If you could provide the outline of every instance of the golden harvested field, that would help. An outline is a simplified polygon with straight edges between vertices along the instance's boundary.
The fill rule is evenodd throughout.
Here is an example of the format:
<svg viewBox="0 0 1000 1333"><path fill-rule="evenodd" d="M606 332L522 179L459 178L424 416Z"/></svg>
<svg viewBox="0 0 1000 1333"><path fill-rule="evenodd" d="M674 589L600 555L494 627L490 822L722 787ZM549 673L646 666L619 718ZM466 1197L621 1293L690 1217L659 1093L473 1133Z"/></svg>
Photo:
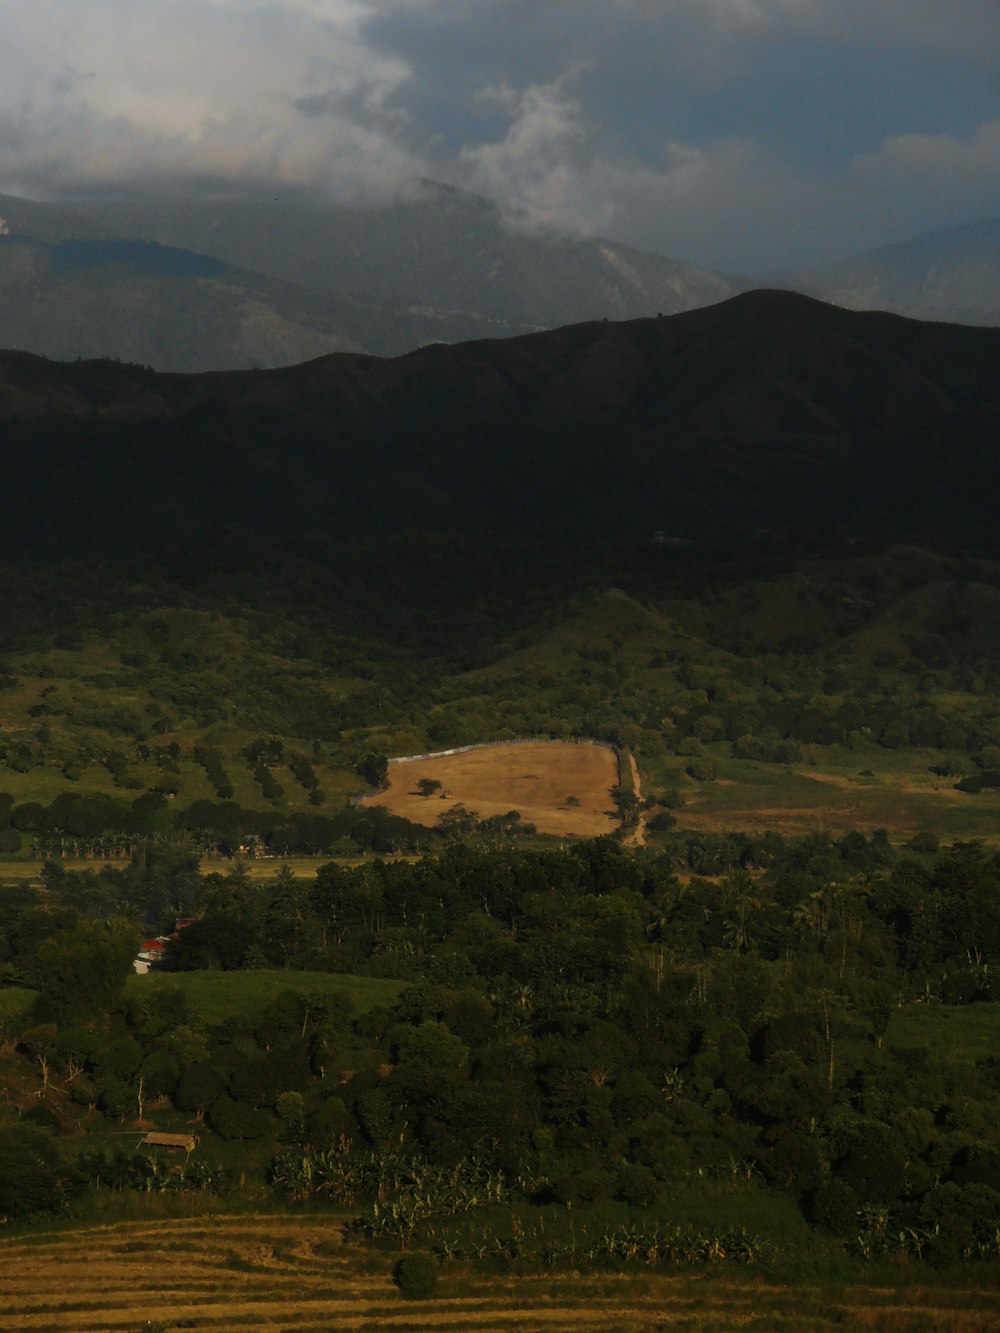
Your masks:
<svg viewBox="0 0 1000 1333"><path fill-rule="evenodd" d="M388 789L364 803L388 808L393 813L425 826L434 827L445 810L460 804L486 818L516 810L540 832L563 836L596 836L611 832L618 826L609 792L618 782L618 759L610 747L559 742L535 742L487 747L464 753L390 764ZM429 797L420 796L416 785L423 777L441 782L441 789ZM567 797L575 797L580 805L565 807Z"/></svg>
<svg viewBox="0 0 1000 1333"><path fill-rule="evenodd" d="M191 1329L221 1333L331 1333L335 1330L476 1333L555 1333L583 1329L599 1333L656 1333L660 1330L825 1330L842 1329L977 1333L999 1327L1000 1295L985 1276L968 1288L898 1282L824 1288L775 1284L748 1271L737 1274L709 1269L680 1273L653 1272L521 1275L478 1272L459 1265L442 1268L436 1291L425 1301L406 1300L390 1281L395 1254L345 1245L343 1223L333 1216L204 1216L196 1219L126 1223L0 1241L0 1325L6 1333L134 1333L144 1329Z"/></svg>

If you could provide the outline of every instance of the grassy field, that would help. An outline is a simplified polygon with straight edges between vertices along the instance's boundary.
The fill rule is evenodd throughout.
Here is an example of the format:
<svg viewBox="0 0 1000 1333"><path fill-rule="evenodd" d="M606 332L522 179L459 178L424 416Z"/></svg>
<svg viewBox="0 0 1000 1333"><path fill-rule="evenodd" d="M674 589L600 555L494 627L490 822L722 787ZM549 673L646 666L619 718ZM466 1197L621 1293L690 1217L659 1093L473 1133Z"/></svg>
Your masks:
<svg viewBox="0 0 1000 1333"><path fill-rule="evenodd" d="M150 973L144 976L131 975L126 984L129 996L140 997L160 990L179 988L185 992L191 1005L211 1024L239 1014L258 1011L285 989L305 993L333 994L346 992L352 998L355 1014L362 1014L379 1005L391 1005L406 983L395 980L334 973L262 969L244 972L199 971L179 973ZM26 1010L35 997L36 991L18 987L0 988L0 1021L16 1017Z"/></svg>
<svg viewBox="0 0 1000 1333"><path fill-rule="evenodd" d="M444 1267L432 1297L422 1301L404 1299L390 1279L396 1254L359 1248L346 1242L343 1219L334 1215L228 1215L220 1214L10 1237L1 1243L3 1326L6 1333L133 1333L140 1330L211 1329L215 1333L328 1333L332 1329L374 1333L378 1330L545 1333L586 1328L601 1333L648 1333L669 1328L706 1332L731 1329L816 1331L849 1328L921 1333L944 1329L959 1333L983 1333L1000 1325L1000 1291L970 1271L959 1284L917 1281L903 1274L845 1285L784 1285L760 1274L708 1268L689 1272L545 1273L540 1275L473 1271L457 1264Z"/></svg>
<svg viewBox="0 0 1000 1333"><path fill-rule="evenodd" d="M977 1003L972 1005L956 1006L929 1004L914 1004L895 1011L886 1037L887 1045L896 1050L915 1048L926 1049L936 1062L951 1065L967 1065L995 1054L1000 1048L1000 1004Z"/></svg>
<svg viewBox="0 0 1000 1333"><path fill-rule="evenodd" d="M8 1018L15 1018L25 1011L30 1005L38 992L29 989L17 987L0 988L0 1022Z"/></svg>
<svg viewBox="0 0 1000 1333"><path fill-rule="evenodd" d="M363 1013L378 1005L390 1005L405 985L395 980L331 973L262 969L244 972L199 971L180 973L150 973L144 976L131 976L126 984L130 995L139 996L158 990L179 987L185 991L191 1003L209 1022L260 1009L284 990L325 993L347 992L353 1001L356 1013Z"/></svg>
<svg viewBox="0 0 1000 1333"><path fill-rule="evenodd" d="M516 810L540 832L564 836L597 836L611 832L618 826L609 792L618 781L618 760L610 747L551 742L495 746L426 760L414 760L389 766L389 788L366 803L382 806L414 822L433 827L445 811L461 804L485 818ZM416 785L423 777L440 782L442 788L427 799L416 790ZM565 805L569 797L576 798L576 805Z"/></svg>
<svg viewBox="0 0 1000 1333"><path fill-rule="evenodd" d="M921 829L933 830L941 840L976 839L993 843L1000 841L1000 790L968 795L954 790L955 778L942 778L929 771L940 759L938 752L916 750L857 753L832 747L815 747L798 763L788 766L737 760L723 755L711 755L716 776L700 782L685 774L683 759L672 757L652 763L643 787L654 791L657 785L676 788L684 799L683 809L674 811L680 829L762 832L771 829L793 836L822 830L837 835L854 829L869 833L875 828L884 827L895 841L904 841Z"/></svg>

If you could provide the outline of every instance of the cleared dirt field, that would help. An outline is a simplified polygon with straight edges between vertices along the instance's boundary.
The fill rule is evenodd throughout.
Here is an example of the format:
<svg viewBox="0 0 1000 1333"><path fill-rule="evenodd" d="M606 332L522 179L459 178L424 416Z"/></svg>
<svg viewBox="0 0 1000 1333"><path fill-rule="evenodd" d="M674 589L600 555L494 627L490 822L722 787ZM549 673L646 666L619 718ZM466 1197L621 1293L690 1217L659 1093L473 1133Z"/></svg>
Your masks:
<svg viewBox="0 0 1000 1333"><path fill-rule="evenodd" d="M523 821L535 824L539 832L563 836L600 836L619 827L609 792L619 782L616 753L608 747L554 742L539 742L488 747L457 754L390 764L388 789L364 803L383 807L418 824L434 827L445 810L460 804L484 818L519 810ZM441 788L428 798L419 794L416 783L425 778L441 782ZM565 806L569 797L575 797L578 805Z"/></svg>
<svg viewBox="0 0 1000 1333"><path fill-rule="evenodd" d="M980 1333L999 1327L1000 1295L985 1273L955 1287L898 1279L890 1285L784 1286L749 1272L737 1274L711 1268L688 1272L548 1273L540 1275L478 1272L457 1264L444 1267L432 1298L413 1302L402 1297L390 1279L395 1254L345 1245L343 1222L335 1216L219 1215L159 1222L135 1222L0 1241L0 1327L7 1333L133 1333L146 1329L192 1329L222 1333L329 1333L333 1330L489 1333L495 1330L541 1333L585 1329L600 1333L654 1333L658 1330L817 1330L870 1329Z"/></svg>

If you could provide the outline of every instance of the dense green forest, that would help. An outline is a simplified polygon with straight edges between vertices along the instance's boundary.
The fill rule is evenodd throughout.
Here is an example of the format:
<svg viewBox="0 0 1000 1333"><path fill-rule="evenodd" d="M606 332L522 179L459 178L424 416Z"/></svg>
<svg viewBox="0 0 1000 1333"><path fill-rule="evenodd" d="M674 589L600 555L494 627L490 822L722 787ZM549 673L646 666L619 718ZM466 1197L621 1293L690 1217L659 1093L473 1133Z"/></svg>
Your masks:
<svg viewBox="0 0 1000 1333"><path fill-rule="evenodd" d="M741 1262L893 1257L942 1265L996 1260L1000 1230L1000 1149L992 971L1000 948L1000 856L961 842L935 853L896 853L884 834L808 837L674 834L664 852L632 852L610 837L559 850L488 853L463 845L415 862L324 865L311 881L286 872L256 883L241 868L202 877L191 851L150 843L125 871L70 872L50 862L42 890L6 889L0 907L5 1087L0 1209L12 1220L67 1210L97 1216L131 1191L267 1191L273 1198L355 1210L361 1234L435 1249L441 1258L487 1254L532 1262L620 1261L631 1254L700 1263L716 1249ZM263 1005L249 988L240 1007L221 1021L199 1010L186 983L210 971L240 977L284 967L287 987ZM156 918L167 931L180 913L198 917L170 946L167 975L128 979L140 924ZM182 1166L134 1149L119 1131L134 1126L196 1130L200 1146ZM356 1008L351 992L365 976L396 980L398 999Z"/></svg>

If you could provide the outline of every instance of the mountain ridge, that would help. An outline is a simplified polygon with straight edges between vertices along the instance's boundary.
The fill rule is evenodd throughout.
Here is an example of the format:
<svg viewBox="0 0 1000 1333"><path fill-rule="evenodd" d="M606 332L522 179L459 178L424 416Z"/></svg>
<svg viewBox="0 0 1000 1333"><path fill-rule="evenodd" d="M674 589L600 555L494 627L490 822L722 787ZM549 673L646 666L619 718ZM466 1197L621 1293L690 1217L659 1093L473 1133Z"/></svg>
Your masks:
<svg viewBox="0 0 1000 1333"><path fill-rule="evenodd" d="M622 318L682 309L730 295L746 283L606 240L584 241L561 235L532 235L507 225L496 204L426 181L414 201L377 209L342 208L289 193L266 199L153 196L78 200L46 205L0 195L7 234L0 234L0 342L66 358L108 355L179 371L292 364L325 351L355 347L378 355L396 355L429 342L508 336L606 315ZM142 245L185 257L186 272L134 274L127 263ZM47 250L101 249L104 261L74 275L46 264ZM225 264L225 273L195 274L198 264Z"/></svg>
<svg viewBox="0 0 1000 1333"><path fill-rule="evenodd" d="M976 223L925 232L904 241L881 246L823 265L786 274L780 283L850 309L884 309L922 319L982 325L1000 325L1000 219L984 219Z"/></svg>
<svg viewBox="0 0 1000 1333"><path fill-rule="evenodd" d="M1000 489L994 431L1000 418L1000 331L921 323L886 314L847 312L799 295L765 290L671 317L617 323L598 321L520 337L424 348L391 360L342 353L281 370L178 376L107 362L53 363L9 353L0 355L0 417L8 420L8 452L25 513L52 511L60 496L70 512L94 487L95 469L105 473L104 493L80 528L62 526L64 540L108 537L133 525L133 540L196 525L215 493L232 496L241 522L252 511L261 532L341 534L484 527L491 532L579 541L613 531L639 536L661 529L686 538L804 522L862 529L880 524L898 533L939 525L952 530L967 506L982 524L985 500Z"/></svg>

